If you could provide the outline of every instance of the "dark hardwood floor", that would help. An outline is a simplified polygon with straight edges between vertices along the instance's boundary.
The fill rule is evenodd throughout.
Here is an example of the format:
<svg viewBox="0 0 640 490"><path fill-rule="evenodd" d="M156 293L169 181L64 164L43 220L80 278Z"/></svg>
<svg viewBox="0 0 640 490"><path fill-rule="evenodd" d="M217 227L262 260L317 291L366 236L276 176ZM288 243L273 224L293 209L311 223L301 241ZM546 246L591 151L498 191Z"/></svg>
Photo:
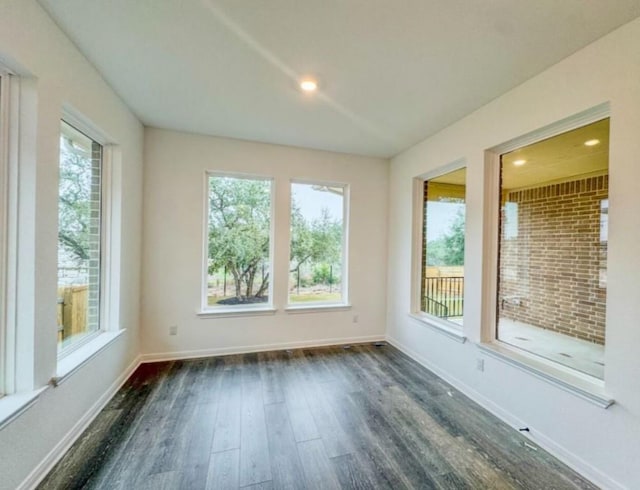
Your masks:
<svg viewBox="0 0 640 490"><path fill-rule="evenodd" d="M392 346L357 345L350 348L337 347L271 352L141 365L38 488L47 489L103 488L108 489L338 489L379 489L428 488L463 489L588 489L594 486Z"/></svg>

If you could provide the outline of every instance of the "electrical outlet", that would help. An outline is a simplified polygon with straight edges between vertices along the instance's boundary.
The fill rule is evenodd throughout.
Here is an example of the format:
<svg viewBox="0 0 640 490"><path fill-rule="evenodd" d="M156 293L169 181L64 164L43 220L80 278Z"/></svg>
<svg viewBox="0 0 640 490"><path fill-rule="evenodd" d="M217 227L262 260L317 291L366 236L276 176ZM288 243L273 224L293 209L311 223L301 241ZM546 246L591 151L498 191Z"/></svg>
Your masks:
<svg viewBox="0 0 640 490"><path fill-rule="evenodd" d="M356 313L356 315L353 315L353 320L352 318L353 323L358 323L359 321L359 317Z"/></svg>
<svg viewBox="0 0 640 490"><path fill-rule="evenodd" d="M484 359L477 359L477 362L476 367L478 371L483 372L484 370Z"/></svg>
<svg viewBox="0 0 640 490"><path fill-rule="evenodd" d="M169 335L173 336L177 335L178 330L178 326L177 325L173 325L169 327Z"/></svg>

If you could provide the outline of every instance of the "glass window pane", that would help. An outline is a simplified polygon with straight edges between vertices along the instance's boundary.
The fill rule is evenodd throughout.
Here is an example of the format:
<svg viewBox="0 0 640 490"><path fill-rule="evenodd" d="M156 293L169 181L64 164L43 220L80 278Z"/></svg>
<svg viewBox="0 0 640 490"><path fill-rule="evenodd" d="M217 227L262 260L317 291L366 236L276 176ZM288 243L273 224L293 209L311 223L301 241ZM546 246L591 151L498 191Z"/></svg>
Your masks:
<svg viewBox="0 0 640 490"><path fill-rule="evenodd" d="M255 304L269 303L270 265L271 208L271 180L221 176L209 176L208 213L208 260L207 307L211 308L230 307L244 307Z"/></svg>
<svg viewBox="0 0 640 490"><path fill-rule="evenodd" d="M346 300L343 288L344 226L345 186L302 183L291 183L291 229L289 299L289 304L318 303L342 303Z"/></svg>
<svg viewBox="0 0 640 490"><path fill-rule="evenodd" d="M598 378L603 378L604 368L608 211L609 118L502 155L501 161L501 202L498 289L498 339L517 347Z"/></svg>
<svg viewBox="0 0 640 490"><path fill-rule="evenodd" d="M465 210L466 170L463 168L424 182L423 205L423 235L420 310L425 313L453 322L459 325L463 325L464 289Z"/></svg>
<svg viewBox="0 0 640 490"><path fill-rule="evenodd" d="M61 125L60 151L58 216L58 349L62 350L100 328L101 216L101 180L102 146L63 121Z"/></svg>
<svg viewBox="0 0 640 490"><path fill-rule="evenodd" d="M7 223L6 206L7 202L6 161L6 137L8 133L8 129L6 125L8 113L5 103L7 99L4 86L6 77L0 72L0 255L0 361L0 398L6 392L7 384L7 376L5 364L6 338L6 326L3 319L6 317L5 308L5 273L5 246L7 238Z"/></svg>

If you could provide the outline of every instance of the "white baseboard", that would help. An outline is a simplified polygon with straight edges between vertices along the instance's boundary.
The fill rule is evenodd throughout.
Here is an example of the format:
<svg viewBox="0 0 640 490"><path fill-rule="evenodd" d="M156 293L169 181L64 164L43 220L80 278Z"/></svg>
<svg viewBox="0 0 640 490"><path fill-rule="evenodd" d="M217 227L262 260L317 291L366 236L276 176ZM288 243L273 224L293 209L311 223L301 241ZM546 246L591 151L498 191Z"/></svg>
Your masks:
<svg viewBox="0 0 640 490"><path fill-rule="evenodd" d="M111 385L105 392L87 411L69 431L47 455L33 470L20 485L17 490L30 490L35 488L40 483L56 464L64 455L116 393L122 386L141 363L141 359L139 355L134 360Z"/></svg>
<svg viewBox="0 0 640 490"><path fill-rule="evenodd" d="M385 340L385 335L375 335L371 336L311 340L284 343L264 344L248 346L237 346L231 347L169 352L142 354L141 359L141 363L208 357L237 354L241 354L270 351L289 349L318 347L334 345L363 343L381 341Z"/></svg>
<svg viewBox="0 0 640 490"><path fill-rule="evenodd" d="M537 430L529 424L525 424L513 414L505 410L467 384L454 377L436 366L412 349L387 334L386 339L389 343L450 384L511 427L516 429L527 426L532 430L528 433L521 431L522 435L528 438L572 469L586 478L599 487L614 490L625 490L625 487L597 469L584 460L557 443L549 436ZM534 433L535 437L530 434Z"/></svg>

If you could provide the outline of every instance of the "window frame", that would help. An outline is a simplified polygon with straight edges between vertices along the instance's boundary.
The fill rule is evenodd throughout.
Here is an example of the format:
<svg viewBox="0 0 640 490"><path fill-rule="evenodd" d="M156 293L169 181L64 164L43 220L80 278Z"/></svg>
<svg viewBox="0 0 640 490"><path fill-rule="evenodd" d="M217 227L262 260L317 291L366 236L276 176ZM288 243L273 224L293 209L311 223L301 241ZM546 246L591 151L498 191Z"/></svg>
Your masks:
<svg viewBox="0 0 640 490"><path fill-rule="evenodd" d="M98 329L84 336L58 351L57 358L59 367L66 360L75 358L73 354L95 341L102 335L109 332L116 332L120 329L112 323L112 298L117 297L112 290L114 267L111 261L112 253L112 181L112 166L114 147L104 133L81 115L71 109L65 108L60 119L60 123L65 123L102 147L100 170L101 181L100 190L100 265Z"/></svg>
<svg viewBox="0 0 640 490"><path fill-rule="evenodd" d="M341 309L350 308L349 287L349 271L348 262L349 256L350 208L350 198L351 192L350 185L344 182L328 181L317 179L291 178L289 181L289 197L288 210L289 224L291 219L292 189L293 184L314 185L333 187L341 187L343 190L343 201L342 226L343 230L342 243L341 277L341 301L311 302L290 303L289 286L291 234L291 228L289 225L288 234L288 241L287 272L286 311L289 312L318 310L323 311L334 309Z"/></svg>
<svg viewBox="0 0 640 490"><path fill-rule="evenodd" d="M11 138L13 134L12 127L13 97L15 76L0 64L0 313L0 398L15 391L15 384L13 367L15 354L14 349L15 344L10 327L9 297L10 265L13 261L9 259L10 249L10 236L14 236L10 228L12 224L10 208L12 204L11 200L14 194L10 173L10 149L12 145Z"/></svg>
<svg viewBox="0 0 640 490"><path fill-rule="evenodd" d="M427 313L421 310L422 274L422 263L425 213L424 204L424 186L425 182L455 171L468 168L466 159L462 158L419 175L413 178L412 207L412 232L411 275L411 292L409 316L415 320L463 344L466 340L463 326ZM467 186L465 182L465 245L467 241L467 222L466 218L467 194ZM465 263L467 263L467 251L465 246ZM466 287L464 294L466 297Z"/></svg>
<svg viewBox="0 0 640 490"><path fill-rule="evenodd" d="M601 380L503 342L497 339L498 278L499 272L500 186L501 155L511 152L520 148L573 130L611 116L610 106L608 102L558 121L485 150L484 169L483 244L481 336L478 346L482 352L562 388L562 389L603 408L609 407L615 402L606 392L606 369L605 378Z"/></svg>
<svg viewBox="0 0 640 490"><path fill-rule="evenodd" d="M204 174L203 193L202 200L203 204L202 227L202 247L201 274L201 290L200 307L196 314L202 318L219 318L233 316L242 316L272 314L276 312L274 305L274 286L275 278L274 274L276 213L275 207L276 203L276 179L271 176L250 173L232 172L213 170L207 170ZM268 302L239 306L224 306L213 308L208 305L208 267L209 245L208 235L209 223L209 183L211 177L217 177L264 181L269 182L270 192L269 271Z"/></svg>
<svg viewBox="0 0 640 490"><path fill-rule="evenodd" d="M0 185L3 197L0 206L0 225L5 231L4 235L0 230L0 308L2 312L0 319L0 397L16 393L24 380L18 379L18 361L23 358L18 351L18 333L16 327L17 317L18 239L19 148L21 77L0 63L0 76L3 87L0 94L0 113L2 133L0 137Z"/></svg>

